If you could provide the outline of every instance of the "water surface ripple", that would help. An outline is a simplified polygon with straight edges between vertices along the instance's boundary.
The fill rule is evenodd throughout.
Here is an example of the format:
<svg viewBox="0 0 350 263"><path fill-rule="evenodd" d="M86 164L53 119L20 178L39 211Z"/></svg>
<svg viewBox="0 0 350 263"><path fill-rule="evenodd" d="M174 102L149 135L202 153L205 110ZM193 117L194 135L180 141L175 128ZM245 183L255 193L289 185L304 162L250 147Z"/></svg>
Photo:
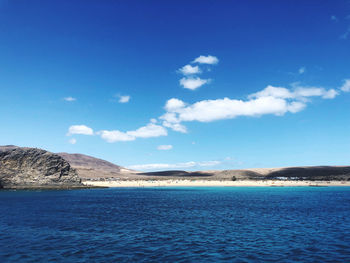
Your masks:
<svg viewBox="0 0 350 263"><path fill-rule="evenodd" d="M0 262L174 262L350 262L350 187L329 187L325 188L297 187L274 188L270 187L198 188L145 188L103 189L64 191L0 191Z"/></svg>

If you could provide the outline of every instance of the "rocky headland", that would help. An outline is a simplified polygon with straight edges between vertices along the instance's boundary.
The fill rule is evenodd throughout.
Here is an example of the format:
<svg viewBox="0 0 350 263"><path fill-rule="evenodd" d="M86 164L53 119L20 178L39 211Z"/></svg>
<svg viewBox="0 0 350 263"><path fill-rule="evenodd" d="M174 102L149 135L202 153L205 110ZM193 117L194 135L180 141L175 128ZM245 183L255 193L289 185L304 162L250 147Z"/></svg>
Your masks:
<svg viewBox="0 0 350 263"><path fill-rule="evenodd" d="M84 187L79 176L75 169L71 167L69 163L59 155L44 150L33 148L26 148L11 146L4 146L0 148L0 188L5 189L14 189L51 188L56 189L79 188Z"/></svg>

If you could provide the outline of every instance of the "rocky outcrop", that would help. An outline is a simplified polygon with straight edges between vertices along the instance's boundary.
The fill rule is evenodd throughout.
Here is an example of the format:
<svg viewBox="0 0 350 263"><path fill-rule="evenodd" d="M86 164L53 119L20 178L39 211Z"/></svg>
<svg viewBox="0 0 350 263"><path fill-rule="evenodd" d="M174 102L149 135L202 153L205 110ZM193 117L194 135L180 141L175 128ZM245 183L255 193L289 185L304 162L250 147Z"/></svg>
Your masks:
<svg viewBox="0 0 350 263"><path fill-rule="evenodd" d="M10 146L0 148L0 188L11 189L34 188L79 188L83 186L79 177L75 169L72 168L68 162L58 155L40 149L32 148L25 148Z"/></svg>

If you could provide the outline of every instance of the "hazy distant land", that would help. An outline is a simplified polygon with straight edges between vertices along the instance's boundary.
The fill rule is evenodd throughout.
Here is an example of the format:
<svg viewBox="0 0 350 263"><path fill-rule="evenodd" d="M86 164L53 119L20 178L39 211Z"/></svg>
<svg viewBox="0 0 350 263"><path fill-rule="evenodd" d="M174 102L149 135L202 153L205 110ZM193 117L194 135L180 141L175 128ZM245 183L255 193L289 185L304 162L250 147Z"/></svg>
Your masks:
<svg viewBox="0 0 350 263"><path fill-rule="evenodd" d="M321 166L299 167L267 168L262 168L231 170L214 170L190 172L179 170L155 172L143 172L131 170L94 157L80 154L59 153L55 154L40 149L11 146L0 146L0 188L34 188L38 187L69 188L78 188L86 186L120 187L171 186L297 186L350 185L350 166Z"/></svg>

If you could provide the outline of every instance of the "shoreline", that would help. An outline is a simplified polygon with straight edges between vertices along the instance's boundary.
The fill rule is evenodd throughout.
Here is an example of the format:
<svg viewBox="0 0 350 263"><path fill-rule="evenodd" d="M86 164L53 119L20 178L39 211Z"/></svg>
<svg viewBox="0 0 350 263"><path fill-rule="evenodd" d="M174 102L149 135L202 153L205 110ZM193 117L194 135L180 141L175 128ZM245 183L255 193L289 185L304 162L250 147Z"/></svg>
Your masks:
<svg viewBox="0 0 350 263"><path fill-rule="evenodd" d="M245 180L230 181L218 180L179 180L174 179L170 180L127 180L105 181L82 181L86 186L105 187L112 188L135 187L221 187L268 187L266 186L275 187L285 187L308 186L315 187L338 186L350 186L350 181L294 181L288 180L284 181L280 180L263 180L259 181Z"/></svg>

